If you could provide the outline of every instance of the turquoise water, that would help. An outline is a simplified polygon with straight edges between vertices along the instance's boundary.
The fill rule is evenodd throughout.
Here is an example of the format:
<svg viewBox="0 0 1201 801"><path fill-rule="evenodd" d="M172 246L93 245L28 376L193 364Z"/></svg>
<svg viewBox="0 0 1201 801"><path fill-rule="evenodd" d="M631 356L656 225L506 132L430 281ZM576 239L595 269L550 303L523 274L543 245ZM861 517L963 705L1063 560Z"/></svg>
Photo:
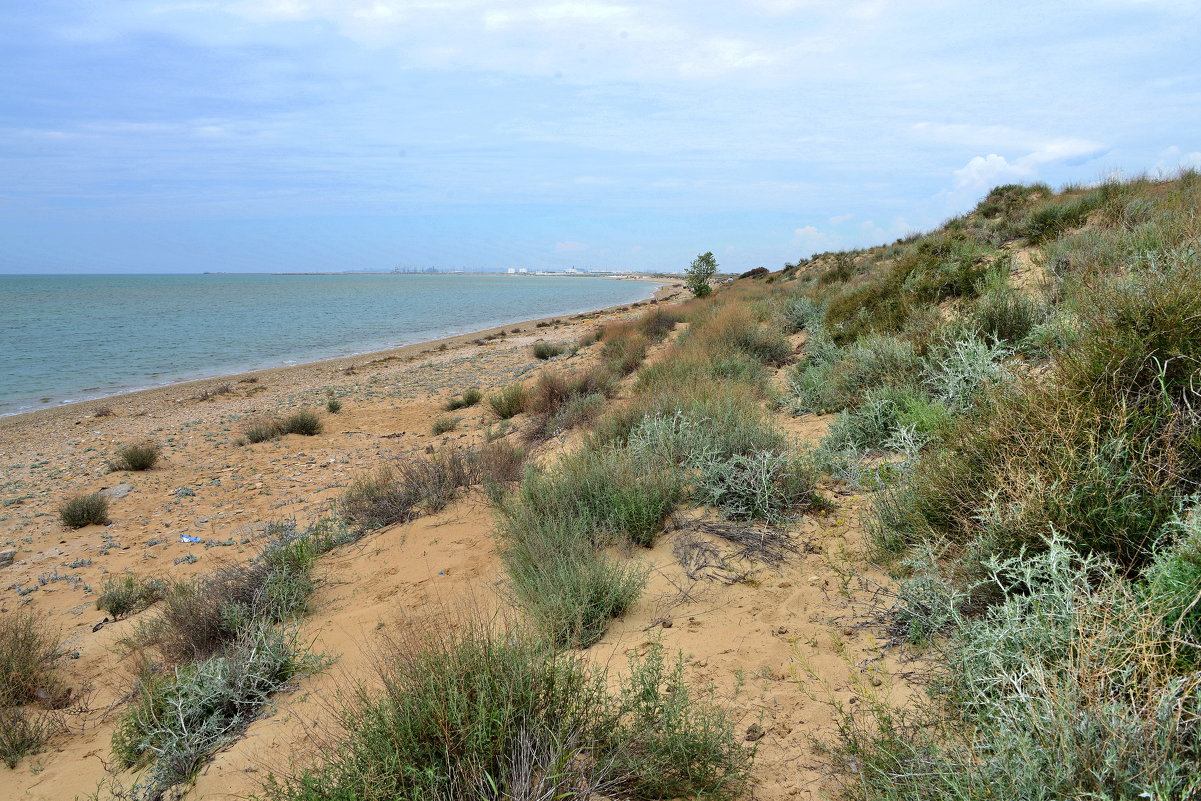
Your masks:
<svg viewBox="0 0 1201 801"><path fill-rule="evenodd" d="M653 284L604 279L510 276L328 275L75 275L67 276L0 276L0 415L176 382L380 350L540 317L569 314L644 299L653 292Z"/></svg>

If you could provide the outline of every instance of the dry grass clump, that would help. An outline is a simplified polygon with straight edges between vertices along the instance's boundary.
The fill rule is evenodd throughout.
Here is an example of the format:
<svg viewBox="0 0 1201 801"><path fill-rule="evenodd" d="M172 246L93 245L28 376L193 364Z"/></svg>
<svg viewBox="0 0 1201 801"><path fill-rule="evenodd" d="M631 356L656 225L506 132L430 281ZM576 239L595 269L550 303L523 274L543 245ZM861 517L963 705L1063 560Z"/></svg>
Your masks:
<svg viewBox="0 0 1201 801"><path fill-rule="evenodd" d="M243 439L250 443L258 443L275 439L288 434L297 434L307 436L312 436L322 433L323 425L317 412L310 410L300 410L281 418L269 417L254 419L243 431ZM341 406L339 401L336 406L340 410Z"/></svg>
<svg viewBox="0 0 1201 801"><path fill-rule="evenodd" d="M0 706L9 706L29 703L58 695L59 686L50 669L61 654L58 637L50 633L45 622L31 609L21 609L0 614Z"/></svg>
<svg viewBox="0 0 1201 801"><path fill-rule="evenodd" d="M616 390L616 377L604 364L587 369L568 372L544 371L526 396L525 410L535 416L533 422L522 434L528 442L538 442L559 434L578 424L592 420L599 414L607 398Z"/></svg>
<svg viewBox="0 0 1201 801"><path fill-rule="evenodd" d="M104 525L109 522L108 513L108 500L98 493L73 497L59 506L59 514L61 523L68 528L74 529L93 524Z"/></svg>
<svg viewBox="0 0 1201 801"><path fill-rule="evenodd" d="M53 665L62 654L58 637L47 630L47 625L30 608L0 613L0 758L10 769L15 767L21 758L40 749L57 728L55 721L44 711L60 707L70 695L52 671Z"/></svg>
<svg viewBox="0 0 1201 801"><path fill-rule="evenodd" d="M143 471L152 468L158 461L160 457L160 448L155 442L146 442L127 445L118 450L115 458L108 463L111 471Z"/></svg>
<svg viewBox="0 0 1201 801"><path fill-rule="evenodd" d="M440 416L434 420L431 426L431 432L435 435L440 435L456 429L462 418L458 417Z"/></svg>
<svg viewBox="0 0 1201 801"><path fill-rule="evenodd" d="M498 488L520 477L526 454L521 448L502 442L492 442L475 451L447 448L428 456L412 456L397 460L353 481L337 503L337 512L360 530L369 530L408 521L440 511L456 498L460 489L483 484L487 488Z"/></svg>

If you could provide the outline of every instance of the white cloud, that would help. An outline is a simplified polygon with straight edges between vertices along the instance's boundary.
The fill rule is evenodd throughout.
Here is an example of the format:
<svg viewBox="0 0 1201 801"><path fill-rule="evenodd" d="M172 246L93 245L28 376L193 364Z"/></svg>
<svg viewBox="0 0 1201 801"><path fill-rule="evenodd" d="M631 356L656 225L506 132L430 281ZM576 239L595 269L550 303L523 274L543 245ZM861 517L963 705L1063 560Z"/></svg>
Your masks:
<svg viewBox="0 0 1201 801"><path fill-rule="evenodd" d="M975 156L964 166L954 171L954 186L957 191L966 191L975 192L1004 183L1032 179L1036 173L1030 166L1019 163L1010 163L1005 157L995 154L986 156Z"/></svg>
<svg viewBox="0 0 1201 801"><path fill-rule="evenodd" d="M1153 174L1170 175L1181 169L1191 168L1196 169L1201 169L1201 151L1183 152L1179 146L1173 145L1160 152L1158 159L1152 170Z"/></svg>
<svg viewBox="0 0 1201 801"><path fill-rule="evenodd" d="M830 249L834 244L834 240L829 236L823 233L813 225L807 225L794 230L792 242L795 247L816 252Z"/></svg>
<svg viewBox="0 0 1201 801"><path fill-rule="evenodd" d="M850 221L856 215L849 213L830 217L828 220L831 224L838 225Z"/></svg>
<svg viewBox="0 0 1201 801"><path fill-rule="evenodd" d="M573 241L563 241L555 243L554 248L557 253L572 253L587 250L589 246L585 243Z"/></svg>
<svg viewBox="0 0 1201 801"><path fill-rule="evenodd" d="M913 129L921 138L938 142L965 146L980 150L1026 152L1017 161L1024 166L1096 155L1106 147L1100 142L1079 137L1051 136L1031 131L1007 126L963 124L943 124L923 122L914 124Z"/></svg>

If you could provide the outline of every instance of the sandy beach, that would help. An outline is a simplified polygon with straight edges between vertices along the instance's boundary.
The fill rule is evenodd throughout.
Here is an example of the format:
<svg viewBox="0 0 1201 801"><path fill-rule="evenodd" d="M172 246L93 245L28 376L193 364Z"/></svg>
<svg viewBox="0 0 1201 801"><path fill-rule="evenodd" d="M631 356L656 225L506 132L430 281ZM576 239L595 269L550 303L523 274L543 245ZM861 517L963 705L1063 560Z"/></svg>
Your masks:
<svg viewBox="0 0 1201 801"><path fill-rule="evenodd" d="M602 323L634 317L654 304L683 298L680 285L663 285L649 301L597 312L535 321L361 356L186 383L0 419L0 462L3 466L0 542L16 551L14 564L0 569L0 613L28 606L44 616L46 628L61 632L66 655L56 667L72 693L59 719L62 728L42 752L26 758L0 782L0 801L83 798L113 779L109 743L134 683L136 655L124 644L141 615L109 622L94 604L106 580L122 573L178 579L201 576L255 555L272 522L308 523L323 517L351 481L391 460L444 447L479 445L497 421L484 404L446 413L445 400L471 387L488 392L515 381L533 381L541 368L568 369L593 363L596 347L544 362L533 358L531 346L539 340L572 344ZM832 725L829 707L792 687L798 664L822 677L836 698L850 698L846 660L880 658L870 636L827 623L844 609L825 564L829 555L859 547L859 499L847 499L837 516L807 518L798 534L806 550L795 562L753 581L730 584L689 581L682 573L669 540L640 556L652 577L638 606L587 653L603 664L624 664L623 652L644 647L653 628L670 648L686 651L691 679L731 692L753 677L737 702L737 723L773 732L761 745L755 781L761 798L815 797L823 771L795 765L798 745ZM186 797L228 799L255 793L266 774L313 756L327 732L340 689L370 674L371 655L383 638L431 620L440 625L466 607L476 613L505 608L504 575L493 536L493 510L470 494L439 514L384 529L322 558L317 592L299 635L331 663L277 699L273 710L203 768ZM324 430L317 436L290 435L257 444L238 444L246 425L258 417L303 409L319 410ZM109 524L66 530L56 511L65 498L99 491L110 498ZM159 443L163 460L148 472L110 472L108 462L121 445L142 440ZM829 418L780 416L781 425L800 442L813 442L827 429ZM541 444L531 458L550 461L579 444L580 431ZM430 424L442 415L457 418L454 429L435 436ZM660 359L672 339L651 347L648 364ZM324 409L330 397L343 402L337 415Z"/></svg>

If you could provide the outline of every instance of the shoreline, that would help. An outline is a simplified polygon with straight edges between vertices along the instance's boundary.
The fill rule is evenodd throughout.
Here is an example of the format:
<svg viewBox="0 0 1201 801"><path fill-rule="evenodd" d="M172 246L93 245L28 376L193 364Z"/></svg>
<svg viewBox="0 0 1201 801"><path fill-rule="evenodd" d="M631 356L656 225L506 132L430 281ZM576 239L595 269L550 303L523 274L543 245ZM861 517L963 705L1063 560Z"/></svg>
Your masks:
<svg viewBox="0 0 1201 801"><path fill-rule="evenodd" d="M573 323L592 316L648 306L673 297L684 288L682 283L648 278L624 278L616 280L635 281L656 285L649 298L629 303L576 312L568 311L551 316L511 322L501 325L393 347L348 355L189 379L138 389L131 389L97 397L60 402L40 408L14 412L0 412L0 431L32 425L51 423L60 418L96 417L98 412L115 404L132 404L143 408L128 414L139 416L149 413L148 405L163 402L178 403L193 396L196 391L232 383L253 385L274 378L273 384L287 383L289 379L311 378L318 373L346 374L357 366L396 361L410 362L426 354L460 349L484 341L502 344L512 328L521 328L524 333L549 333L555 329L549 324L556 320Z"/></svg>

